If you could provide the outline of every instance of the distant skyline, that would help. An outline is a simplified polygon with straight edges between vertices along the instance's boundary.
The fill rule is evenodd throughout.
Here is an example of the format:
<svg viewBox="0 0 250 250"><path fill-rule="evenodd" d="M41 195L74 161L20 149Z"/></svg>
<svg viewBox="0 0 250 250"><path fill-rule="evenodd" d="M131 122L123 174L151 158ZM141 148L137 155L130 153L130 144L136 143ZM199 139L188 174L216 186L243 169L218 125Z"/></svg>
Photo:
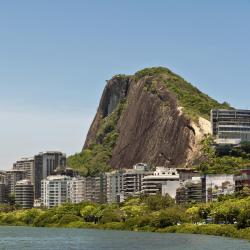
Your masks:
<svg viewBox="0 0 250 250"><path fill-rule="evenodd" d="M0 169L9 169L16 160L22 157L28 157L45 150L59 150L69 155L81 150L86 134L94 116L106 81L116 74L133 74L137 71L146 67L165 66L184 78L202 91L220 102L226 101L236 108L250 109L250 80L249 76L250 62L250 0L235 1L231 0L212 1L150 0L129 0L125 1L117 0L81 0L48 0L38 1L26 0L14 1L2 1L0 5L0 115L1 119L0 140Z"/></svg>

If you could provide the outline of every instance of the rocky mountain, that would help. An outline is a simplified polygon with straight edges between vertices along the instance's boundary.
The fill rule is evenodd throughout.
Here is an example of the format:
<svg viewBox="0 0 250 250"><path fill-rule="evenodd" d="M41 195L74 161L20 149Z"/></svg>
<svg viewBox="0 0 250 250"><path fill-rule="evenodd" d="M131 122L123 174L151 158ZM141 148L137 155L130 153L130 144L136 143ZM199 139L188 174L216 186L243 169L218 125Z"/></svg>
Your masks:
<svg viewBox="0 0 250 250"><path fill-rule="evenodd" d="M157 68L150 68L139 71L132 76L120 75L115 76L107 82L106 86L102 95L98 110L88 133L82 152L69 158L69 165L81 170L86 174L93 174L99 171L105 171L109 169L131 168L135 163L142 162L146 162L153 166L158 165L176 167L184 167L196 163L199 159L200 154L199 152L200 142L204 135L210 133L210 127L209 116L211 108L227 108L230 106L226 103L221 104L200 91L182 78L165 68L159 67Z"/></svg>

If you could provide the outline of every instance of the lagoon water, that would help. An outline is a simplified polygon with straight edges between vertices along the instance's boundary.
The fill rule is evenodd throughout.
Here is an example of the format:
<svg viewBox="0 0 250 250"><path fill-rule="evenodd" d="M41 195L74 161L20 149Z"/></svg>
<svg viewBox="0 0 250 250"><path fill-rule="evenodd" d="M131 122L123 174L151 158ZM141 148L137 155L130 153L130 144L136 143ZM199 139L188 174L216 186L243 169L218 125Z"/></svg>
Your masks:
<svg viewBox="0 0 250 250"><path fill-rule="evenodd" d="M119 231L76 229L62 229L42 228L20 227L0 227L0 250L28 250L32 249L39 250L74 250L76 249L91 250L166 250L164 249L173 250L239 250L250 249L250 242L242 240L237 240L221 237L199 235L181 234L171 234L149 233Z"/></svg>

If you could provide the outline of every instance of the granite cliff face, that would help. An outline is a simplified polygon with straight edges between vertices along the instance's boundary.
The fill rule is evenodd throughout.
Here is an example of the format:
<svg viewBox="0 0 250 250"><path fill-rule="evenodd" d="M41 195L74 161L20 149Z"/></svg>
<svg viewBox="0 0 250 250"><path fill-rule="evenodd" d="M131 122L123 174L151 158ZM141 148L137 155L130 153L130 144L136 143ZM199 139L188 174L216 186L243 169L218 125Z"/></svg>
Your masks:
<svg viewBox="0 0 250 250"><path fill-rule="evenodd" d="M119 103L127 97L129 88L131 81L130 77L121 77L117 76L119 77L115 77L109 81L107 81L107 85L106 85L102 95L98 110L93 122L89 131L85 142L84 149L89 147L90 145L96 141L96 137L99 129L101 120L105 118L114 111L117 107Z"/></svg>
<svg viewBox="0 0 250 250"><path fill-rule="evenodd" d="M177 167L183 167L199 161L199 152L200 142L204 134L210 133L210 123L208 120L210 108L224 107L228 104L220 104L201 92L183 79L169 70L164 68L153 68L140 71L133 76L118 75L108 81L102 96L97 113L89 131L82 151L90 148L94 145L103 144L105 140L101 139L112 130L116 131L108 159L108 163L113 169L126 168L131 168L135 163L142 162L146 162L154 166L159 165ZM107 123L109 119L113 121L111 126L103 128L104 121ZM111 118L116 111L119 106L119 114L116 114L116 119ZM100 130L102 130L102 136L100 137Z"/></svg>

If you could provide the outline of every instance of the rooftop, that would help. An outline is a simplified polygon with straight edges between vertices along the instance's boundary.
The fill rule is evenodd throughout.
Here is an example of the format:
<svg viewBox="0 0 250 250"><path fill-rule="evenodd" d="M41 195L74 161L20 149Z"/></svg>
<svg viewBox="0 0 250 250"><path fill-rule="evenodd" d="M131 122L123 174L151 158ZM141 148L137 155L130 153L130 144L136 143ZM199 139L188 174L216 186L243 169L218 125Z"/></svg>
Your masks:
<svg viewBox="0 0 250 250"><path fill-rule="evenodd" d="M62 151L43 151L38 153L40 154L38 155L49 154L60 154L65 155L67 154L60 152Z"/></svg>
<svg viewBox="0 0 250 250"><path fill-rule="evenodd" d="M46 180L50 181L57 180L67 180L71 179L71 177L63 175L53 175L46 177L45 181Z"/></svg>

